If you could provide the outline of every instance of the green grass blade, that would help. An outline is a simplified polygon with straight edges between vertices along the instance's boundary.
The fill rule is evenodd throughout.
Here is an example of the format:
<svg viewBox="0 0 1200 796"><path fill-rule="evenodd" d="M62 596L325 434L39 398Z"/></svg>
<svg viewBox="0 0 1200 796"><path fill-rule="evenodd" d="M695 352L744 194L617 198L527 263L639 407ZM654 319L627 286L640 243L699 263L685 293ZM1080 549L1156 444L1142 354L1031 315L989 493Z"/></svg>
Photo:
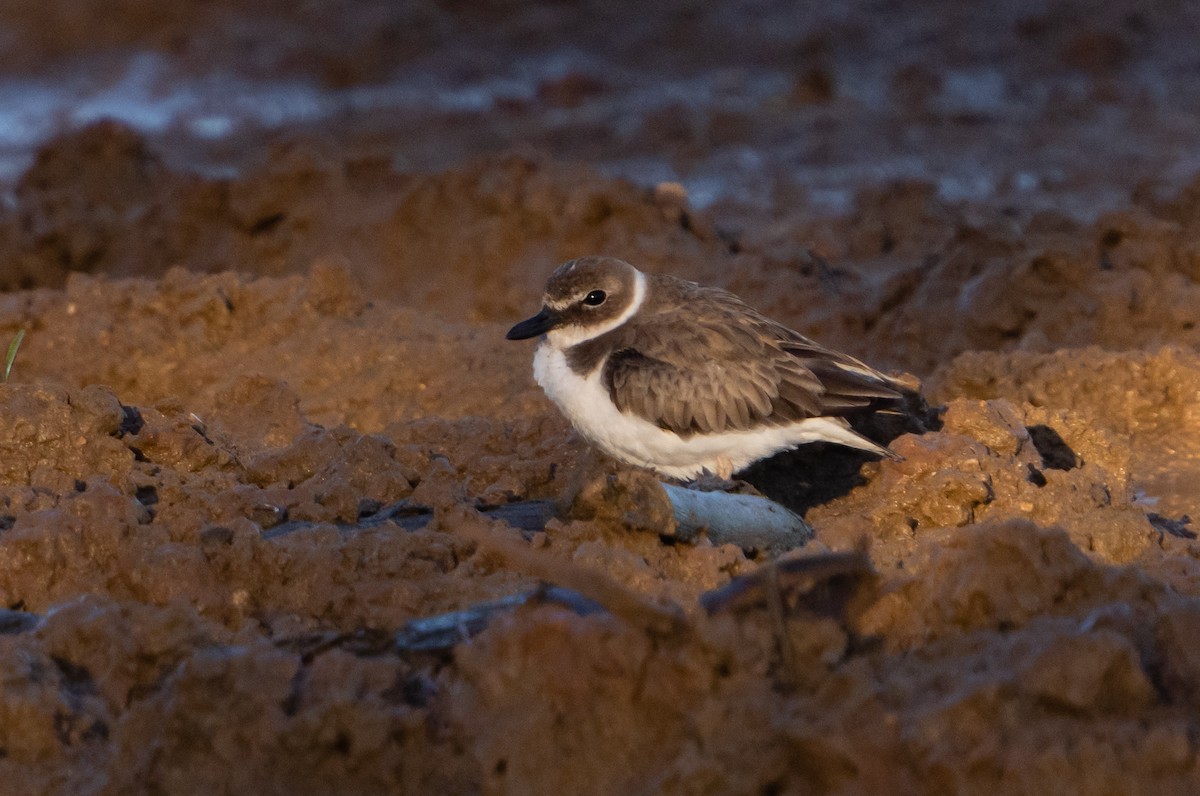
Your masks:
<svg viewBox="0 0 1200 796"><path fill-rule="evenodd" d="M7 383L16 355L25 335L25 329L20 329L8 347L3 376L3 383Z"/></svg>

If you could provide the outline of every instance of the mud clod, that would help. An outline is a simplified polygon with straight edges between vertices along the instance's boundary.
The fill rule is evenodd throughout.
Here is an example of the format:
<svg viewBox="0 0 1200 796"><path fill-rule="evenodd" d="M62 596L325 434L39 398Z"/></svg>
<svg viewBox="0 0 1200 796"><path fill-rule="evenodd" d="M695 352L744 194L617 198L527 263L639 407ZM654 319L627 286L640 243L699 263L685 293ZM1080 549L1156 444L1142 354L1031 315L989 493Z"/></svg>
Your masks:
<svg viewBox="0 0 1200 796"><path fill-rule="evenodd" d="M1045 425L1035 425L1027 428L1031 441L1041 456L1043 466L1048 469L1065 470L1070 470L1078 466L1078 459L1075 453L1054 429Z"/></svg>

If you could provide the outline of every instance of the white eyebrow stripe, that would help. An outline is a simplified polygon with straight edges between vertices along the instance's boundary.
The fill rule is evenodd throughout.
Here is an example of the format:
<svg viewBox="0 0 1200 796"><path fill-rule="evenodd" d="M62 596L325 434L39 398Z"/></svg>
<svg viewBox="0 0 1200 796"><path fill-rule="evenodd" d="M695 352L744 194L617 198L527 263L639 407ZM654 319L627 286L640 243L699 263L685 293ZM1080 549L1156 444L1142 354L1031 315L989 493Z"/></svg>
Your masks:
<svg viewBox="0 0 1200 796"><path fill-rule="evenodd" d="M621 314L602 325L585 327L577 325L566 326L553 329L547 334L548 341L557 348L564 349L595 338L615 329L624 323L636 313L644 303L646 291L646 277L641 271L635 271L635 276L632 300Z"/></svg>
<svg viewBox="0 0 1200 796"><path fill-rule="evenodd" d="M633 298L626 310L610 323L612 324L605 329L605 332L609 331L624 323L638 311L639 311L645 299L646 283L645 275L640 271L635 271L634 289Z"/></svg>

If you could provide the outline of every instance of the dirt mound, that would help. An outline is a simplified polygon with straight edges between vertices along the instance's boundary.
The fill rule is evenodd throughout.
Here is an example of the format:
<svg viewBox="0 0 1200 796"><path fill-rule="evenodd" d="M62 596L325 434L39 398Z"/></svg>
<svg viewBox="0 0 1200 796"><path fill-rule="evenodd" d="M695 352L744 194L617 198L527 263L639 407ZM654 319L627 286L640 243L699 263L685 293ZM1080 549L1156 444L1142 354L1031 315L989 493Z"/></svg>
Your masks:
<svg viewBox="0 0 1200 796"><path fill-rule="evenodd" d="M519 156L480 161L461 170L431 176L399 175L384 161L355 161L323 153L321 146L281 145L271 152L267 163L243 178L213 179L170 170L138 134L116 123L102 122L48 143L14 190L15 205L0 215L1 287L61 287L72 272L154 277L179 267L202 273L231 270L269 277L306 272L315 264L335 264L350 269L368 295L402 299L412 306L437 306L451 318L508 319L525 312L553 266L569 258L600 251L634 259L647 267L698 274L719 264L725 247L712 232L696 228L676 194L643 191L626 182L605 179L590 169ZM431 275L454 273L454 280L432 279Z"/></svg>
<svg viewBox="0 0 1200 796"><path fill-rule="evenodd" d="M856 213L843 220L734 232L704 213L686 209L686 195L668 187L650 192L585 168L518 154L478 160L466 167L432 175L400 174L384 160L346 158L317 143L277 145L262 165L241 177L219 179L187 174L167 167L141 136L113 123L100 123L47 144L15 190L15 204L0 212L0 287L62 287L72 272L154 277L177 267L205 273L230 270L268 277L306 273L314 267L345 267L366 294L439 309L450 319L508 321L527 315L554 264L595 251L626 258L640 266L730 288L770 314L878 363L923 374L968 350L1038 350L1096 345L1112 348L1200 344L1200 258L1194 244L1197 220L1193 188L1084 225L1046 212L1021 219L980 221L943 203L929 183L909 182L859 192Z"/></svg>
<svg viewBox="0 0 1200 796"><path fill-rule="evenodd" d="M318 791L336 781L356 788L650 790L883 787L896 781L1026 789L1033 771L1172 786L1189 780L1193 757L1180 711L1194 699L1188 631L1200 608L1170 588L1196 593L1191 540L1164 530L1138 495L1144 424L1188 425L1199 366L1192 354L969 354L945 368L934 392L949 399L940 430L895 441L906 460L866 466L861 485L808 513L818 538L803 555L855 548L865 536L880 578L861 581L852 609L829 617L801 607L786 620L788 657L780 657L780 630L754 601L707 617L698 597L755 566L739 548L663 544L648 522L635 522L637 491L592 490L605 509L565 517L532 534L478 513L489 506L571 495L590 470L579 443L529 381L528 351L501 340L502 327L461 327L380 301L369 305L343 271L324 269L305 277L250 279L172 271L158 281L73 276L65 289L8 295L8 313L33 328L1 395L5 417L1 592L10 608L0 654L21 689L5 702L4 745L12 780L36 791L70 773L71 790L99 781L188 790L195 785ZM396 641L406 622L531 590L543 578L573 584L577 567L608 583L609 610L582 617L554 602L498 612L472 643L420 652ZM682 610L683 624L664 633L629 617L625 592ZM370 517L404 501L434 510L420 528ZM1086 769L1068 750L1084 740L1098 751ZM504 545L534 543L515 560Z"/></svg>

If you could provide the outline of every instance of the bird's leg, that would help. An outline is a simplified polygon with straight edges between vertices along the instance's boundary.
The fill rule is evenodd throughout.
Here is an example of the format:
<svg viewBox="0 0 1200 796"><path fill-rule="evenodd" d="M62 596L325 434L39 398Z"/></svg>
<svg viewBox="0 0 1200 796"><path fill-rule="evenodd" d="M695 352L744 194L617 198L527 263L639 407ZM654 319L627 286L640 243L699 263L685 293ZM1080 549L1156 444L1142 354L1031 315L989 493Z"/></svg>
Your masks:
<svg viewBox="0 0 1200 796"><path fill-rule="evenodd" d="M721 479L727 481L731 480L733 473L733 465L731 459L724 455L719 455L716 460L716 476Z"/></svg>
<svg viewBox="0 0 1200 796"><path fill-rule="evenodd" d="M718 456L714 463L716 473L706 468L702 469L701 474L686 483L687 488L699 491L712 491L731 492L736 491L738 484L731 479L733 471L732 461L726 455Z"/></svg>

